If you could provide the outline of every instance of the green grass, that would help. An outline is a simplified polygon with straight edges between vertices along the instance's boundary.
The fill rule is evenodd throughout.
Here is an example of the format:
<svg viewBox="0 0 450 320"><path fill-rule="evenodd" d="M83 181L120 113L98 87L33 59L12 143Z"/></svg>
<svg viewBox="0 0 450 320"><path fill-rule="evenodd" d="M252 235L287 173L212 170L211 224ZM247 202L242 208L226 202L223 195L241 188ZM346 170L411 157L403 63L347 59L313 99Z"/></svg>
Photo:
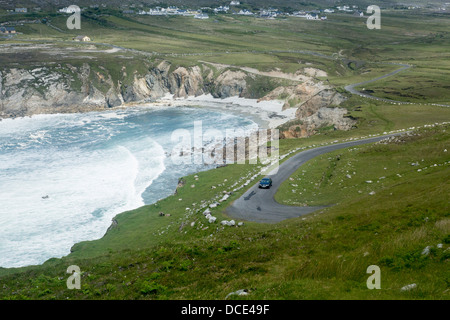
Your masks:
<svg viewBox="0 0 450 320"><path fill-rule="evenodd" d="M435 67L417 67L411 70L405 71L399 75L381 80L370 84L364 85L364 91L376 96L383 98L391 99L408 102L427 103L450 104L450 98L447 94L450 88L449 71L450 73L450 65L448 64L440 64Z"/></svg>
<svg viewBox="0 0 450 320"><path fill-rule="evenodd" d="M42 266L1 270L3 287L0 291L0 296L4 299L222 299L227 293L243 288L250 288L250 299L442 299L448 298L449 275L446 267L449 230L448 203L449 177L448 158L442 149L449 145L448 125L423 130L399 143L374 145L359 147L355 150L342 150L339 161L334 153L314 160L306 165L306 177L315 181L327 175L316 194L311 193L308 201L324 204L324 199L337 199L337 205L301 218L287 220L274 225L259 224L247 222L241 227L231 228L208 224L202 214L204 208L195 213L185 208L198 208L202 201L209 201L220 196L236 182L244 182L246 174L252 175L258 167L234 165L198 173L198 181L194 175L184 177L185 185L178 189L178 194L148 206L116 216L118 224L101 239L77 244L70 255L61 259L51 259ZM65 268L74 263L82 269L82 289L70 291L65 288ZM382 273L382 290L368 290L365 285L367 267L373 264L379 265ZM338 185L348 169L355 170L356 166L359 174L352 178L352 183L330 188L331 182ZM364 183L369 177L374 181L375 195L369 195ZM418 289L411 292L401 292L400 288L411 283L418 283ZM220 220L227 218L222 214L223 206L211 210ZM423 257L420 252L427 246L434 246L429 255ZM420 172L408 162L420 161ZM160 218L159 211L172 215ZM241 192L236 192L229 201L237 198ZM443 243L444 249L437 249L437 243ZM381 171L386 176L379 181ZM280 190L280 194L293 194Z"/></svg>
<svg viewBox="0 0 450 320"><path fill-rule="evenodd" d="M192 228L186 224L191 219L200 221L193 230L205 236L214 231L214 227L206 231L201 229L207 226L207 220L201 221L198 214L192 218L193 212L203 211L207 208L200 209L203 204L210 204L213 198L216 202L223 197L223 191L232 191L233 185L246 182L243 178L255 173L258 169L256 165L239 165L235 164L183 177L185 183L184 187L178 188L177 193L150 205L118 215L116 219L118 225L105 235L102 239L95 241L78 243L72 249L72 258L79 258L94 257L102 252L115 252L119 250L145 248L166 241L165 234L171 234L173 241L185 238L184 232ZM212 213L220 218L224 217L220 209L211 209ZM175 232L183 223L185 230L179 233ZM160 211L170 215L170 217L159 217ZM233 195L230 199L235 199L237 195ZM199 180L194 180L197 175Z"/></svg>
<svg viewBox="0 0 450 320"><path fill-rule="evenodd" d="M401 143L371 145L331 153L310 161L282 185L276 199L288 205L313 204L335 204L328 208L301 218L287 220L273 225L246 222L242 227L226 228L217 223L212 225L206 221L200 208L256 173L257 165L233 165L202 172L184 177L185 185L174 195L150 205L118 215L114 226L100 239L76 244L71 254L60 259L51 259L41 266L13 269L0 269L0 299L222 299L230 292L245 288L250 290L249 299L449 299L448 249L450 228L448 195L449 183L448 155L442 151L449 146L449 126L425 129ZM414 69L366 86L375 95L397 100L414 101L417 105L394 105L352 96L342 104L357 121L356 128L348 132L323 130L320 134L308 138L280 140L280 155L298 148L310 148L325 143L450 120L450 109L420 104L426 102L448 102L448 19L426 13L415 16L386 12L381 30L374 32L365 28L363 20L340 14L330 16L327 22L312 23L302 19L265 20L227 15L204 21L181 17L140 17L135 20L116 14L97 18L89 14L82 22L83 30L61 32L44 25L28 25L18 28L23 34L12 41L19 42L51 40L53 46L61 48L83 48L86 44L75 44L69 40L80 32L102 42L158 54L151 58L143 58L131 53L119 53L133 60L99 52L91 62L94 71L103 74L106 68L114 81L121 80L123 66L130 76L135 71L142 73L159 59L168 59L175 66L199 65L201 61L251 67L266 71L278 68L286 73L313 66L327 72L329 82L342 92L345 85L370 79L398 68L380 62L401 62L414 64ZM32 67L40 63L68 63L78 67L83 64L83 54L74 53L58 62L57 57L35 53L18 55L25 66ZM82 290L66 290L67 267L74 263L82 269ZM368 290L366 268L373 263L381 267L381 290ZM256 96L266 93L277 84L261 77L252 84ZM229 219L223 212L224 207L243 193L243 189L233 193L229 201L211 210L218 220ZM18 57L2 54L1 66L14 66ZM52 25L64 29L65 16L52 16ZM319 52L325 56L288 52L269 52L272 50L298 50ZM418 289L402 292L399 288L415 282ZM429 255L420 254L426 246L432 246ZM203 56L183 55L198 52ZM343 59L334 59L340 51ZM159 211L171 215L161 217ZM417 161L420 166L410 166Z"/></svg>
<svg viewBox="0 0 450 320"><path fill-rule="evenodd" d="M449 55L450 39L448 31L449 21L442 16L424 12L417 13L411 12L384 11L381 30L367 30L364 20L344 14L332 14L327 22L311 21L295 18L268 20L229 15L221 15L205 21L198 21L190 17L124 16L108 9L99 15L89 11L82 16L82 30L68 30L65 26L67 17L63 15L50 15L51 24L65 32L60 32L43 24L32 24L18 27L22 35L18 35L15 42L27 39L68 41L80 33L89 35L95 42L112 44L148 52L156 52L160 57L173 60L176 65L195 65L201 60L212 62L254 67L264 71L278 68L286 72L294 72L307 66L315 67L326 71L331 84L338 87L371 79L399 67L382 63L388 62L400 62L412 64L414 68L397 75L366 86L374 95L391 99L419 103L449 103ZM325 56L320 56L303 53L273 52L294 50L317 52ZM200 53L205 55L186 57L185 53ZM15 19L20 17L7 16L2 19Z"/></svg>
<svg viewBox="0 0 450 320"><path fill-rule="evenodd" d="M420 179L423 175L436 170L442 173L442 169L438 169L433 165L442 166L449 158L448 153L444 151L449 143L447 134L436 135L432 130L424 130L413 136L400 139L398 143L356 147L338 151L324 155L310 161L299 169L288 181L284 182L276 196L278 202L289 205L330 205L344 202L356 197L367 197L372 192L378 192L396 185L402 184L404 180ZM424 144L424 139L430 140L434 143ZM419 165L413 167L411 163Z"/></svg>
<svg viewBox="0 0 450 320"><path fill-rule="evenodd" d="M450 108L433 106L407 105L393 105L375 101L368 102L362 98L358 97L352 97L340 106L349 109L349 115L358 121L356 122L355 129L348 131L331 131L318 134L306 138L296 139L286 139L280 141L280 154L286 153L290 150L309 145L317 145L327 142L341 139L367 137L372 134L377 133L381 133L421 126L429 124L438 123L450 120ZM284 128L280 126L280 131Z"/></svg>

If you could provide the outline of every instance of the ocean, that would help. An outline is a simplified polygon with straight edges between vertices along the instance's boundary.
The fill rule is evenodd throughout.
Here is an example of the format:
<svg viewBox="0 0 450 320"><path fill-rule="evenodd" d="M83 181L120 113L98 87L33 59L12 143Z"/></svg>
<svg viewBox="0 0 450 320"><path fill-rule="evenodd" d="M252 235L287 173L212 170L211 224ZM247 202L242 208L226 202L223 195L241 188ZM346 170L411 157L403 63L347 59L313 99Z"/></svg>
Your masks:
<svg viewBox="0 0 450 320"><path fill-rule="evenodd" d="M210 130L229 130L237 129L249 132L257 128L257 124L251 120L240 116L201 108L187 107L161 107L156 108L137 107L110 111L72 114L37 115L25 118L0 120L0 267L17 267L40 264L53 257L57 258L70 254L70 248L77 242L101 238L111 224L112 218L119 213L153 203L174 193L179 178L214 166L195 161L178 163L172 159L176 147L180 145L180 139L174 139L174 132L190 132L194 141L195 125L201 123L202 132Z"/></svg>

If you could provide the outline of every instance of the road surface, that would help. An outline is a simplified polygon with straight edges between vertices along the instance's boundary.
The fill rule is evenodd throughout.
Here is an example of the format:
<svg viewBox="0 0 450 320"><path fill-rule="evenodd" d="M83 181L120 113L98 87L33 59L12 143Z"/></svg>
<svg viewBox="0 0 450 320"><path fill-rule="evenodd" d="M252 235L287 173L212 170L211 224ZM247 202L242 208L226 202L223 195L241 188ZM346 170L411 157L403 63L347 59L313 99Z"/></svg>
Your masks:
<svg viewBox="0 0 450 320"><path fill-rule="evenodd" d="M301 216L325 208L325 206L309 207L300 207L283 205L276 202L274 197L280 185L286 180L300 167L308 161L320 155L344 148L376 142L386 138L397 134L391 134L377 137L329 145L307 150L297 154L280 164L277 173L273 175L268 175L273 181L273 186L269 189L258 189L259 181L242 195L239 199L235 200L225 211L228 216L235 219L265 223L275 223L287 219Z"/></svg>

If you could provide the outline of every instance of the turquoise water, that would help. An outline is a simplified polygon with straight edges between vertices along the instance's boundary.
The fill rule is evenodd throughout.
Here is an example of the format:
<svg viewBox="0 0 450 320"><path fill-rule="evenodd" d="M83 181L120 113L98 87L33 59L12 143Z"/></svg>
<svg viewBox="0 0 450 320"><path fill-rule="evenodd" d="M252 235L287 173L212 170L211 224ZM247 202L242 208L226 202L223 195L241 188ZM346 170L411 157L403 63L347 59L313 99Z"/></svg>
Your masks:
<svg viewBox="0 0 450 320"><path fill-rule="evenodd" d="M194 123L201 121L202 131L241 129L249 131L258 127L253 121L233 115L203 109L186 107L153 109L141 107L115 111L74 114L39 115L29 118L7 119L0 122L0 267L17 267L42 263L51 257L61 257L68 254L72 245L81 241L101 238L111 223L111 219L118 213L152 203L173 193L179 177L212 167L202 163L184 162L180 164L172 160L176 146L181 144L180 139L174 139L174 132L188 132L195 136Z"/></svg>

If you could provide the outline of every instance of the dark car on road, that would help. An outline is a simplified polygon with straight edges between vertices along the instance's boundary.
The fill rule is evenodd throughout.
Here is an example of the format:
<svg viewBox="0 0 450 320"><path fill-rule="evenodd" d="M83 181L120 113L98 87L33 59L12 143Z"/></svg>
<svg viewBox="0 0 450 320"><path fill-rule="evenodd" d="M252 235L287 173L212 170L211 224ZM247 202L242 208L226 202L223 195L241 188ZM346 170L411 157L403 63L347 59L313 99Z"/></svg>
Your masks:
<svg viewBox="0 0 450 320"><path fill-rule="evenodd" d="M259 186L259 188L270 188L272 185L272 179L270 178L264 178L260 181Z"/></svg>

